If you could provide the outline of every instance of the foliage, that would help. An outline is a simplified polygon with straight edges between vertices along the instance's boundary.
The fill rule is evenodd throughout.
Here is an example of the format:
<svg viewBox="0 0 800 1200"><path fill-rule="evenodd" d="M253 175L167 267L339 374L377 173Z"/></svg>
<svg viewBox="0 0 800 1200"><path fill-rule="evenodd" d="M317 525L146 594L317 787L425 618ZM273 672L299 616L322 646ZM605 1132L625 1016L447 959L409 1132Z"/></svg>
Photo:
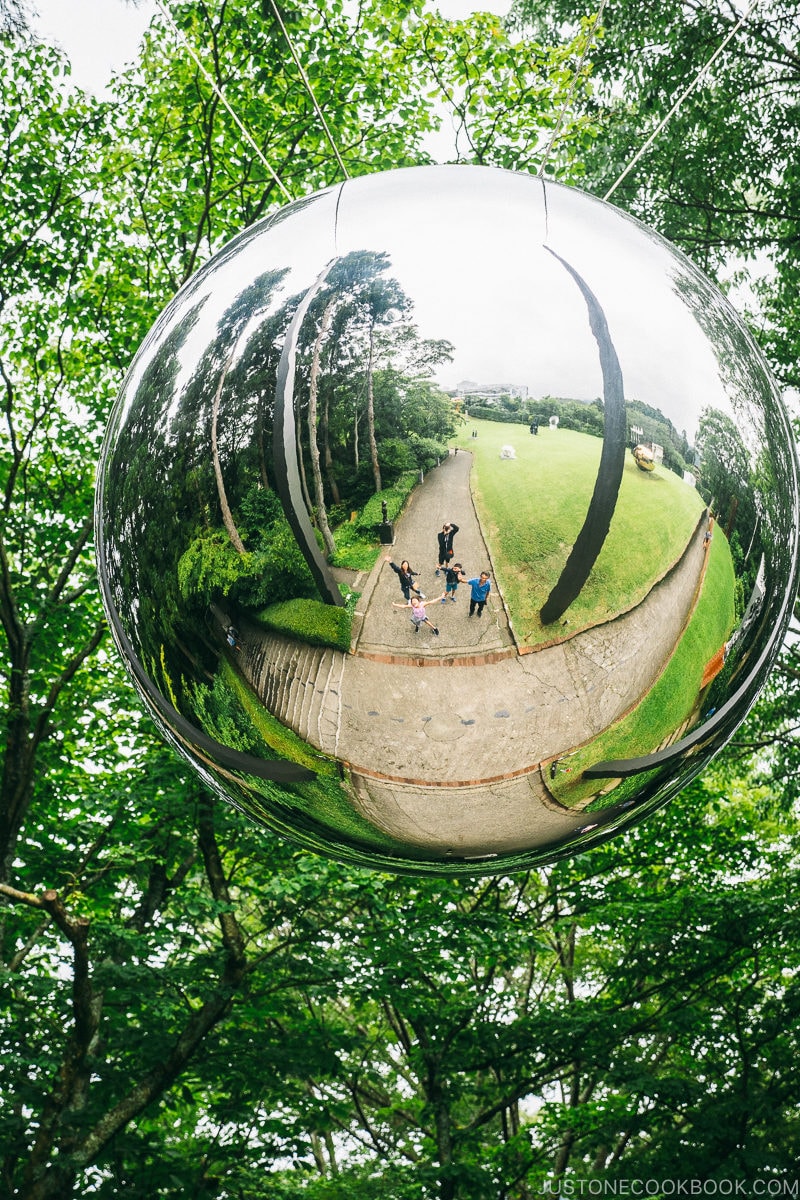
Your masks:
<svg viewBox="0 0 800 1200"><path fill-rule="evenodd" d="M374 531L382 521L383 504L386 504L388 521L394 521L398 517L407 499L418 480L417 472L404 472L393 485L370 498L356 519L356 527L360 530L365 531L369 530Z"/></svg>
<svg viewBox="0 0 800 1200"><path fill-rule="evenodd" d="M349 650L352 619L346 609L334 607L312 599L305 600L299 599L271 605L257 613L257 621L266 628L290 637L294 637L313 645L329 646L344 650Z"/></svg>
<svg viewBox="0 0 800 1200"><path fill-rule="evenodd" d="M24 1200L257 1196L526 1199L557 1183L690 1175L700 1180L793 1178L800 1150L798 767L798 648L791 644L759 708L723 762L646 826L589 854L518 879L411 881L314 859L255 829L189 777L141 714L108 643L91 561L92 472L109 407L137 346L178 287L227 239L283 202L280 186L159 16L135 67L118 80L108 104L67 89L64 57L30 39L4 45L0 85L0 292L3 411L0 512L0 677L3 689L0 861L2 984L0 995L0 1192ZM547 0L554 36L515 35L489 14L449 23L416 0L334 3L281 10L352 174L425 161L428 131L455 117L461 159L535 168L572 84L589 23L570 36L571 0ZM760 336L787 380L797 376L795 99L797 6L779 2L758 13L620 194L623 201L713 268L731 254L763 253L775 272L763 282ZM582 72L551 169L603 189L734 18L726 7L608 1L603 39ZM337 164L267 5L177 2L170 10L289 192L299 197L339 179ZM190 438L202 414L195 394L183 413L185 510L150 487L149 533L154 565L134 564L119 583L147 613L160 604L176 641L150 650L180 677L180 619L159 587L187 551L175 528L207 541L184 576L201 609L213 586L198 564L222 554L220 501ZM378 439L396 437L392 404L419 413L418 437L447 441L447 407L425 386L390 381L391 346L374 377ZM277 517L268 480L243 488L236 514L253 562L251 602L258 598L258 554L275 581L295 567L281 538L262 539ZM229 663L221 669L242 711L213 689L217 655L208 651L209 691L196 694L245 743L299 756L259 720ZM353 841L365 830L328 763L294 797L309 821L331 819ZM269 347L252 344L243 361L256 397ZM127 463L126 488L148 490L152 463ZM226 468L236 463L236 425L222 433Z"/></svg>
<svg viewBox="0 0 800 1200"><path fill-rule="evenodd" d="M792 131L796 125L799 66L795 51L800 35L800 12L792 0L773 0L753 8L739 26L740 11L721 0L688 6L678 2L609 0L603 9L601 34L590 55L592 88L576 94L576 109L585 119L602 124L603 134L587 144L583 162L596 194L603 195L619 181L612 200L684 249L694 262L732 291L751 312L753 332L768 352L772 366L784 384L798 386L798 339L794 299L797 293L798 178ZM516 33L546 40L557 31L576 30L585 18L585 7L573 0L515 0L512 24ZM679 95L697 82L634 168L620 181L621 173L666 117ZM697 76L718 49L722 51L698 81Z"/></svg>

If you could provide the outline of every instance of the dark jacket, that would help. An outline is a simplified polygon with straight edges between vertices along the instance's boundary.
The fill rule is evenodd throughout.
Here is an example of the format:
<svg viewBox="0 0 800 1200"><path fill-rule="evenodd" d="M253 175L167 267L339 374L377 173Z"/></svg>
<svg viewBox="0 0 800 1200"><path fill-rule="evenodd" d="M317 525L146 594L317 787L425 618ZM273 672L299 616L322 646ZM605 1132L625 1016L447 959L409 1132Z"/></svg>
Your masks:
<svg viewBox="0 0 800 1200"><path fill-rule="evenodd" d="M452 524L447 532L441 530L438 534L439 552L440 554L439 561L444 562L446 558L453 554L453 540L455 535L459 529L458 525Z"/></svg>

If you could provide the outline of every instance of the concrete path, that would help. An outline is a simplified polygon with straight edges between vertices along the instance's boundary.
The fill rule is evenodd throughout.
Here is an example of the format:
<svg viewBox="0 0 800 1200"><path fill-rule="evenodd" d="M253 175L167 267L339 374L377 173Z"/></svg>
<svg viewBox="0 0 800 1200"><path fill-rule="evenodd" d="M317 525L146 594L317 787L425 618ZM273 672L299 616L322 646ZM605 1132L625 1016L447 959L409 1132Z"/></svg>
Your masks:
<svg viewBox="0 0 800 1200"><path fill-rule="evenodd" d="M486 569L492 576L492 592L481 619L465 620L469 606L470 587L460 583L455 602L427 605L428 618L441 630L437 639L426 626L415 634L408 611L392 608L392 602L404 602L398 578L381 556L365 588L359 608L362 619L354 631L353 650L359 654L393 653L440 658L444 655L502 652L513 654L516 650L488 552L471 497L470 482L472 455L463 451L449 456L414 490L395 530L395 544L386 551L397 565L407 558L413 571L420 572L416 584L429 599L445 591L445 577L435 575L438 558L437 535L446 521L460 527L454 539L454 562L461 562L469 579Z"/></svg>
<svg viewBox="0 0 800 1200"><path fill-rule="evenodd" d="M403 600L396 576L381 559L363 590L351 654L316 649L261 635L245 646L242 667L269 710L311 744L348 764L356 808L381 830L433 855L484 856L543 845L580 827L586 818L557 804L545 786L541 766L601 732L635 705L651 687L670 658L694 607L705 564L702 521L678 563L632 612L535 653L518 656L494 579L494 606L480 619L468 616L468 587L460 586L456 604L428 606L431 618L441 629L440 637L414 632L406 610L392 609L391 600ZM408 558L425 593L435 595L436 533L446 519L459 525L454 551L471 576L487 566L488 555L469 495L470 454L450 457L419 486L397 526L393 560Z"/></svg>

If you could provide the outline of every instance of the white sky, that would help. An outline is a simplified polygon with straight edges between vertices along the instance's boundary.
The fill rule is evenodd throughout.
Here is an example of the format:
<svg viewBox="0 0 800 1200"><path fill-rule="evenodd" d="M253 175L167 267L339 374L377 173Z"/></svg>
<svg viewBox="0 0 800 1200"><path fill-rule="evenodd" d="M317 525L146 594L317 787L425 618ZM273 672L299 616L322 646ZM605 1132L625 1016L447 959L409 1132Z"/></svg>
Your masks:
<svg viewBox="0 0 800 1200"><path fill-rule="evenodd" d="M33 25L46 40L56 42L64 49L72 64L72 81L84 90L101 94L113 72L122 68L136 56L138 44L157 8L153 0L35 0L34 5L39 14ZM485 0L481 3L474 3L470 0L439 0L438 9L448 19L460 19L475 11L488 11L504 15L510 7L511 0Z"/></svg>

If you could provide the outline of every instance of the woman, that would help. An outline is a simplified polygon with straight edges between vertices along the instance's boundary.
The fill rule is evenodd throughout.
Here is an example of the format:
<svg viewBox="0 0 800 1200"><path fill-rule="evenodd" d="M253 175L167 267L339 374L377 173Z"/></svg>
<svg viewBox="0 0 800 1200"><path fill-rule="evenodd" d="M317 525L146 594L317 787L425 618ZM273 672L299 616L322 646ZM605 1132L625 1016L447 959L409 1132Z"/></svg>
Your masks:
<svg viewBox="0 0 800 1200"><path fill-rule="evenodd" d="M386 557L385 561L389 563L394 572L398 575L401 589L406 602L410 601L411 592L421 599L425 599L424 595L414 584L414 579L419 575L411 570L408 560L403 560L399 567L392 561L390 557Z"/></svg>

